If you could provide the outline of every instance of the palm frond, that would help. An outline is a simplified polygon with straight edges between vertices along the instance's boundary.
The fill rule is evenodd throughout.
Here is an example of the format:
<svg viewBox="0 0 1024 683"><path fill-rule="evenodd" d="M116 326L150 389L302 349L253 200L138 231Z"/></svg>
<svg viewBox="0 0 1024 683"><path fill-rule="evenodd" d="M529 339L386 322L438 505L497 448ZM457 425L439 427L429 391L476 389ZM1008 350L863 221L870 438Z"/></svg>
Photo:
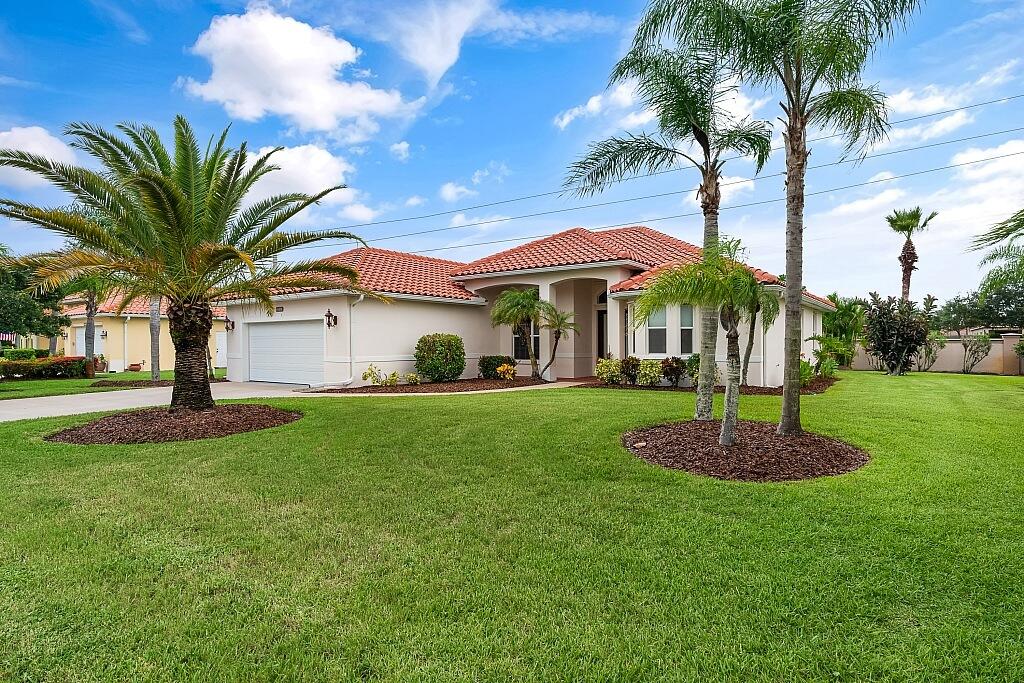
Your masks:
<svg viewBox="0 0 1024 683"><path fill-rule="evenodd" d="M592 144L585 156L571 165L563 186L570 193L579 196L590 196L603 190L609 185L629 175L643 172L650 173L671 168L682 159L688 159L699 168L700 164L662 140L649 135L627 135L623 137L614 137Z"/></svg>
<svg viewBox="0 0 1024 683"><path fill-rule="evenodd" d="M853 87L836 90L830 90L810 97L808 107L808 123L825 128L832 128L839 132L845 143L846 156L859 148L859 153L862 157L873 146L885 138L889 129L884 95L876 88L872 87Z"/></svg>
<svg viewBox="0 0 1024 683"><path fill-rule="evenodd" d="M971 249L976 250L991 247L1005 241L1014 242L1019 239L1024 239L1024 208L1009 218L994 225L987 231L979 236L972 242Z"/></svg>

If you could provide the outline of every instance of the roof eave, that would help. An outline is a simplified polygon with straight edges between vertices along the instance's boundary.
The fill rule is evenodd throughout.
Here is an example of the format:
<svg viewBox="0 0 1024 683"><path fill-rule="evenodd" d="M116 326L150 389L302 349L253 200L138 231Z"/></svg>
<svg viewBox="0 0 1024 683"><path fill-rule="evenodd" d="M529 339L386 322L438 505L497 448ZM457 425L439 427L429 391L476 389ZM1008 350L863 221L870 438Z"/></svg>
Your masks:
<svg viewBox="0 0 1024 683"><path fill-rule="evenodd" d="M456 281L465 281L475 279L506 276L575 270L598 267L621 266L635 269L646 270L650 269L651 265L628 259L617 259L606 261L600 261L523 269L484 272L460 275L452 275L451 278Z"/></svg>

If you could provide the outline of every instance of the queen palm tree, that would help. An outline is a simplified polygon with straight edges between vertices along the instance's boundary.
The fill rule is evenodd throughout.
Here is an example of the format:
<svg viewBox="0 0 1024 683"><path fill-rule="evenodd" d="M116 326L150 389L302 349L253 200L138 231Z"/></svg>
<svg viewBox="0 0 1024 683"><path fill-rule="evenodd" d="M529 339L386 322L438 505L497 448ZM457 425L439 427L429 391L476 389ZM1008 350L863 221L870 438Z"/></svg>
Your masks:
<svg viewBox="0 0 1024 683"><path fill-rule="evenodd" d="M902 297L903 301L909 301L912 272L917 269L916 264L918 257L912 237L924 231L931 220L938 216L937 212L932 212L922 220L923 213L920 207L906 210L896 210L890 215L886 216L886 220L893 231L903 236L905 240L901 254L898 260L902 269Z"/></svg>
<svg viewBox="0 0 1024 683"><path fill-rule="evenodd" d="M726 160L723 155L731 152L752 157L758 173L770 155L770 127L764 121L736 120L728 113L727 102L735 90L735 75L715 52L699 48L670 50L641 45L630 51L614 68L610 82L635 81L637 93L645 107L656 114L659 134L625 134L592 144L588 153L570 167L564 186L577 195L586 196L602 191L612 183L642 172L655 173L679 167L696 169L701 178L697 193L704 217L703 248L707 254L718 248L722 172ZM694 419L713 420L712 407L715 373L714 369L718 327L715 310L701 310L701 363Z"/></svg>
<svg viewBox="0 0 1024 683"><path fill-rule="evenodd" d="M102 277L122 294L121 307L138 298L162 296L167 299L171 336L176 352L171 408L208 409L214 406L206 369L206 350L213 319L212 302L225 299L249 299L273 314L272 293L279 287L335 287L339 275L355 289L357 274L350 267L322 261L302 261L272 265L271 260L287 249L328 239L356 239L352 234L340 230L284 232L280 229L290 218L342 186L329 188L312 195L291 193L273 196L245 206L246 195L259 179L278 168L270 162L277 149L251 160L244 142L235 151L226 147L227 129L202 152L190 124L181 116L175 118L173 149L168 149L152 127L133 124L118 125L119 135L90 124L70 124L64 132L72 138L72 145L94 158L100 170L58 162L39 155L16 150L0 150L0 167L13 167L33 173L73 196L88 214L66 208L45 208L0 198L0 214L76 240L80 245L12 260L33 270L36 289L50 290L85 277Z"/></svg>
<svg viewBox="0 0 1024 683"><path fill-rule="evenodd" d="M79 277L66 283L62 289L66 293L73 296L78 295L84 299L85 313L84 338L87 375L91 377L95 369L95 321L98 311L98 307L105 301L112 291L112 284L105 278L96 274L87 274ZM71 249L81 248L78 244L71 247ZM80 354L83 350L76 349Z"/></svg>
<svg viewBox="0 0 1024 683"><path fill-rule="evenodd" d="M759 297L756 278L750 269L737 260L739 241L725 241L714 252L706 253L703 261L670 269L660 273L638 298L635 306L634 325L642 325L653 312L671 305L693 303L717 312L727 340L727 364L725 401L719 445L730 446L737 442L738 399L741 376L741 363L739 341L739 325L745 311L753 310L757 306Z"/></svg>
<svg viewBox="0 0 1024 683"><path fill-rule="evenodd" d="M993 266L982 281L982 293L986 294L1013 283L1024 283L1024 209L1009 218L995 225L977 238L972 244L972 250L993 247L980 264Z"/></svg>
<svg viewBox="0 0 1024 683"><path fill-rule="evenodd" d="M580 326L573 321L575 313L570 311L561 311L550 305L542 309L540 328L549 330L553 338L553 345L549 360L540 373L542 377L554 362L559 344L561 338L571 333L580 334Z"/></svg>
<svg viewBox="0 0 1024 683"><path fill-rule="evenodd" d="M495 300L490 313L492 326L506 325L512 327L520 338L525 342L531 367L531 378L540 379L541 374L533 343L533 330L539 327L544 316L553 310L553 306L548 302L540 299L538 290L534 288L506 289Z"/></svg>
<svg viewBox="0 0 1024 683"><path fill-rule="evenodd" d="M786 244L784 393L779 435L800 434L800 364L805 178L809 151L807 137L808 127L833 130L845 140L846 152L865 151L884 137L888 129L884 95L875 87L865 85L860 77L875 46L901 26L923 0L652 0L638 27L635 45L650 45L665 37L680 45L708 44L730 56L745 82L781 91L782 122L786 156Z"/></svg>
<svg viewBox="0 0 1024 683"><path fill-rule="evenodd" d="M743 280L752 290L746 293L749 306L742 312L748 321L748 337L743 356L742 366L741 385L747 386L749 367L755 340L757 322L760 314L763 329L767 330L778 317L780 310L779 297L755 277Z"/></svg>

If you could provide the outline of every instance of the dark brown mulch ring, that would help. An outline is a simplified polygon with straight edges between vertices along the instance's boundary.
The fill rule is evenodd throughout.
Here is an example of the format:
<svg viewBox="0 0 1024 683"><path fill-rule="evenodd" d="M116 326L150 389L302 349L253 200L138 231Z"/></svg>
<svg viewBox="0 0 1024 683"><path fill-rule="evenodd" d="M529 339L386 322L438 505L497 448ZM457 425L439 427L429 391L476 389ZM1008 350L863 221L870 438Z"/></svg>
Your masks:
<svg viewBox="0 0 1024 683"><path fill-rule="evenodd" d="M753 482L773 482L792 481L844 474L860 468L870 460L867 453L845 442L808 432L796 437L778 437L774 423L740 420L738 426L738 443L725 449L718 443L721 424L717 421L695 421L668 423L626 433L622 439L624 446L642 459L656 465L720 479Z"/></svg>
<svg viewBox="0 0 1024 683"><path fill-rule="evenodd" d="M477 378L456 380L447 382L433 382L414 385L402 384L395 386L368 386L325 389L315 393L384 393L388 394L407 393L430 393L467 392L540 385L548 382L525 377L521 377L511 381L505 380L493 380Z"/></svg>
<svg viewBox="0 0 1024 683"><path fill-rule="evenodd" d="M106 379L96 381L89 385L91 387L110 387L133 388L149 388L170 387L174 385L174 380L164 379L166 380L127 380ZM210 383L216 383L227 382L225 378L210 379Z"/></svg>
<svg viewBox="0 0 1024 683"><path fill-rule="evenodd" d="M653 386L621 385L609 385L599 382L591 382L577 386L577 388L584 388L624 390L663 391L688 392L692 393L696 391L695 387ZM801 388L801 394L819 394L824 392L840 378L830 378L816 377L806 387ZM741 386L740 391L741 395L762 395L781 396L783 392L783 387ZM714 388L716 393L724 393L725 389L724 385L718 385Z"/></svg>
<svg viewBox="0 0 1024 683"><path fill-rule="evenodd" d="M214 409L198 411L179 409L155 408L123 412L100 418L86 424L56 432L45 437L46 441L79 444L133 444L174 442L207 439L260 430L293 422L302 417L301 413L258 404L217 405Z"/></svg>

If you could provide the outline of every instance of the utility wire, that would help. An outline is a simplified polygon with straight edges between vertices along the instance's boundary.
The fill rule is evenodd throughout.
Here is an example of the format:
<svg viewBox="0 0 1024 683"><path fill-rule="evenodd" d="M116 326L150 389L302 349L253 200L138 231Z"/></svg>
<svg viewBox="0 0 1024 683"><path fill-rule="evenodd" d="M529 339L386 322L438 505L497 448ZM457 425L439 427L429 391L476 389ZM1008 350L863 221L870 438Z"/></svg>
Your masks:
<svg viewBox="0 0 1024 683"><path fill-rule="evenodd" d="M509 217L494 218L454 225L395 234L365 240L372 244L405 238L514 221L523 219L554 215L584 210L684 194L692 192L691 188L588 204L579 206L548 210ZM868 155L863 160L890 156L1011 133L1024 131L1024 127L1017 127L949 140ZM755 178L735 180L721 183L720 187L749 183L768 178L784 176L784 171ZM860 161L862 159L842 159L829 163L809 166L808 170L827 168ZM702 215L701 210L671 217L673 218ZM320 248L324 245L317 244L297 247L293 250Z"/></svg>
<svg viewBox="0 0 1024 683"><path fill-rule="evenodd" d="M427 214L353 224L344 227L344 229L367 227L433 218L539 198L561 195L565 190L558 190L510 198ZM1024 98L1024 93L1013 95L954 108L947 109L890 122L890 125L896 125L1000 103L1004 103ZM689 170L688 168L675 168L643 174L624 177L620 182ZM808 143L823 141L843 136L839 133L810 139ZM738 155L721 160L726 161L744 158ZM771 151L780 151L784 147L774 147ZM605 184L593 185L595 189Z"/></svg>
<svg viewBox="0 0 1024 683"><path fill-rule="evenodd" d="M871 180L858 183L805 193L805 197L819 195L861 187L967 166L979 163L1024 155L1023 151L1016 152L955 164L916 171L899 175ZM538 239L551 236L558 233L547 233L542 235L520 236L498 240L447 246L420 250L411 253L422 254L448 250ZM720 210L728 210L753 207L786 201L786 197L770 199L724 207ZM643 223L651 223L699 215L701 212L690 213L644 219ZM636 220L630 222L604 225L590 229L594 231L636 225Z"/></svg>

